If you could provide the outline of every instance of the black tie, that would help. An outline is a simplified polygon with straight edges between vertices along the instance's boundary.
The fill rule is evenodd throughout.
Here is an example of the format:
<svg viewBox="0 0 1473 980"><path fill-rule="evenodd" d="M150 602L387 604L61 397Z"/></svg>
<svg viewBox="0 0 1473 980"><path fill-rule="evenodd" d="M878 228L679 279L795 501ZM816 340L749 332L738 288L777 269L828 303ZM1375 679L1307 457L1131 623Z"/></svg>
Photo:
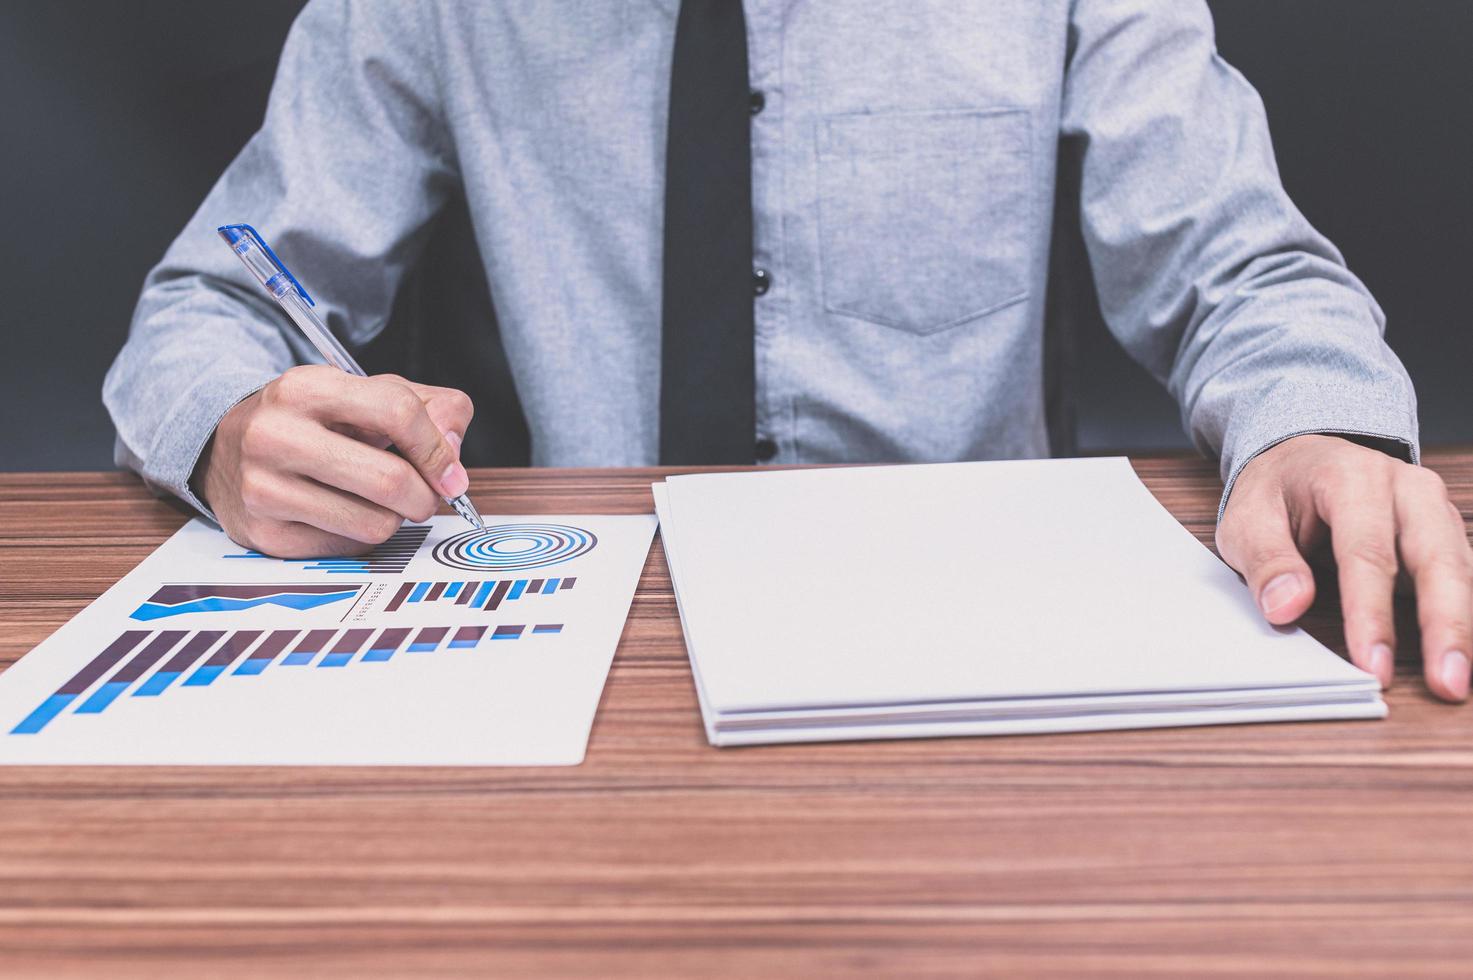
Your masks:
<svg viewBox="0 0 1473 980"><path fill-rule="evenodd" d="M666 464L751 464L754 459L754 348L749 84L744 16L741 0L682 0L674 44L668 118L664 231L662 372L660 412L660 462Z"/></svg>

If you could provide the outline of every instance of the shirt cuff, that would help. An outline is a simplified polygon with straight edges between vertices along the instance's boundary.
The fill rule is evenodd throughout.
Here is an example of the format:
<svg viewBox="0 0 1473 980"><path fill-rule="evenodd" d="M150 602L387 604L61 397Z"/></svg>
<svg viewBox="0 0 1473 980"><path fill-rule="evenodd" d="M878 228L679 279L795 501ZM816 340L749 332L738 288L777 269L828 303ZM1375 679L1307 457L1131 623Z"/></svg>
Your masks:
<svg viewBox="0 0 1473 980"><path fill-rule="evenodd" d="M1309 434L1338 435L1374 443L1413 464L1420 464L1420 452L1415 408L1409 400L1379 398L1374 394L1342 388L1309 390L1296 386L1276 391L1253 405L1245 422L1231 424L1221 457L1221 469L1224 485L1217 516L1219 524L1236 481L1245 466L1263 452L1291 438Z"/></svg>
<svg viewBox="0 0 1473 980"><path fill-rule="evenodd" d="M231 408L275 379L278 374L268 371L236 370L225 374L211 373L204 376L177 398L174 406L164 418L146 455L140 473L148 483L180 498L212 522L218 523L213 513L191 488L190 481L203 450L223 417Z"/></svg>

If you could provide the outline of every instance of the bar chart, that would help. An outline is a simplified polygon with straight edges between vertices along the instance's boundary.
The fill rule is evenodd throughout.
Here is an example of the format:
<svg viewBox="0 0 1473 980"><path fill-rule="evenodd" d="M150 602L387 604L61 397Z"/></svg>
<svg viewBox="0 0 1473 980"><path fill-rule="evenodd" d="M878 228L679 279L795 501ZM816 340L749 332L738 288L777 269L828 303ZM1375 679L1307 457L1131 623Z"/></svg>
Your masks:
<svg viewBox="0 0 1473 980"><path fill-rule="evenodd" d="M516 641L525 637L561 634L563 623L447 627L443 626L296 630L125 630L11 729L10 735L35 735L70 707L76 715L99 715L121 697L156 698L172 690L208 688L222 677L255 677L271 668L306 667L330 669L391 661L401 650L408 654L467 652L497 641Z"/></svg>
<svg viewBox="0 0 1473 980"><path fill-rule="evenodd" d="M471 581L411 581L401 583L384 608L385 612L407 611L435 603L447 604L495 612L506 602L518 601L526 597L551 595L574 588L577 580L575 576L561 578L511 579Z"/></svg>
<svg viewBox="0 0 1473 980"><path fill-rule="evenodd" d="M335 574L367 575L401 574L408 565L432 530L429 525L404 525L383 543L376 546L364 555L338 558L332 557L305 559L276 559L256 551L248 551L222 555L228 559L279 561L309 570Z"/></svg>

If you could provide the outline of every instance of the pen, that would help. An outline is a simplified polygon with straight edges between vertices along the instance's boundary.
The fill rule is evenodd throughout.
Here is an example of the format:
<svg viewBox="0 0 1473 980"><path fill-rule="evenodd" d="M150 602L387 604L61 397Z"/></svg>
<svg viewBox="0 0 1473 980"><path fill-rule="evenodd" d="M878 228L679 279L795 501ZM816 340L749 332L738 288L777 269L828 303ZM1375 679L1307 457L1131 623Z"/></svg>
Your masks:
<svg viewBox="0 0 1473 980"><path fill-rule="evenodd" d="M266 291L271 294L329 364L349 374L366 377L366 372L332 334L313 309L315 303L305 289L252 226L245 224L219 226L217 231ZM455 498L443 497L457 513L478 529L485 530L485 522L465 493Z"/></svg>

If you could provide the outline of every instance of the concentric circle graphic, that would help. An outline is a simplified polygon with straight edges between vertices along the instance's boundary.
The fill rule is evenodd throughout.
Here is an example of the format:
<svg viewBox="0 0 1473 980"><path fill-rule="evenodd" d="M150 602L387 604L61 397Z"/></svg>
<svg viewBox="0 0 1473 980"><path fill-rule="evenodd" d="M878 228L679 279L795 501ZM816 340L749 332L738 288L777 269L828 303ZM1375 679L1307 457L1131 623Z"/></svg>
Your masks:
<svg viewBox="0 0 1473 980"><path fill-rule="evenodd" d="M552 524L509 524L464 532L442 541L433 548L432 557L445 566L475 571L513 571L544 567L565 562L589 552L597 543L597 537L589 531L571 526Z"/></svg>

